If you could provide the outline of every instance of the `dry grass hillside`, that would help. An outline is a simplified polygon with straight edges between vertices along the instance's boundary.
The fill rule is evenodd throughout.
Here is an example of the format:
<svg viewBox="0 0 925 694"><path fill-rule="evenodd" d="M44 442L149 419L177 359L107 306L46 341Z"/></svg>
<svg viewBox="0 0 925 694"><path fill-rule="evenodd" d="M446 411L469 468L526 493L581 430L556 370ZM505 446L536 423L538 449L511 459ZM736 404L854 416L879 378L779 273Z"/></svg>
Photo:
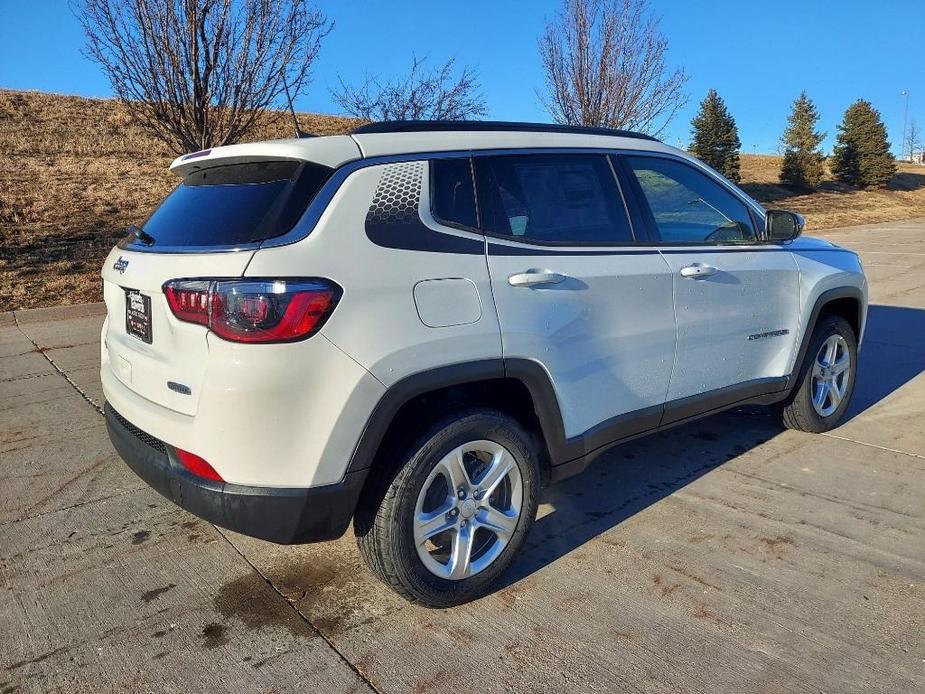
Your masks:
<svg viewBox="0 0 925 694"><path fill-rule="evenodd" d="M778 179L782 156L743 155L741 161L742 188L768 209L775 207L797 211L806 217L808 234L818 230L871 223L893 221L925 216L925 166L899 162L897 172L886 188L877 190L860 190L835 181L830 177L814 192L805 194L779 184Z"/></svg>
<svg viewBox="0 0 925 694"><path fill-rule="evenodd" d="M176 183L177 178L166 169L175 155L166 147L133 125L126 111L116 101L55 95L46 93L0 90L0 299L0 310L97 301L101 299L99 273L101 262L129 223L142 221ZM300 125L305 130L322 134L344 133L356 126L352 119L301 114ZM291 116L287 113L268 113L252 140L292 136Z"/></svg>
<svg viewBox="0 0 925 694"><path fill-rule="evenodd" d="M86 302L100 300L99 268L103 258L129 223L142 221L177 180L166 170L173 153L133 125L125 110L114 101L5 90L0 91L0 310ZM784 207L806 214L810 230L925 215L925 167L904 167L885 191L857 191L829 181L812 195L797 195L777 183L779 157L742 155L743 187L765 205ZM299 120L303 128L323 135L344 132L354 127L354 120L302 113ZM286 113L269 113L253 140L290 136L291 123Z"/></svg>

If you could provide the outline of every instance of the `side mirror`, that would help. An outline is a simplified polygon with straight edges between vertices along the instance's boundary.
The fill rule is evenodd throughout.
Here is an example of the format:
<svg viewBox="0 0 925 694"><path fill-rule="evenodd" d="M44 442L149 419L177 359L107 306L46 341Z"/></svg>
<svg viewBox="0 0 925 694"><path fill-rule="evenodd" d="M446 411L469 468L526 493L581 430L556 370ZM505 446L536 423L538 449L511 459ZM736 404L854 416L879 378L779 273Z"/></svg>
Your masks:
<svg viewBox="0 0 925 694"><path fill-rule="evenodd" d="M783 210L768 210L766 213L766 219L765 230L767 239L773 241L789 241L798 237L802 232L805 225L805 220L801 215L791 212Z"/></svg>

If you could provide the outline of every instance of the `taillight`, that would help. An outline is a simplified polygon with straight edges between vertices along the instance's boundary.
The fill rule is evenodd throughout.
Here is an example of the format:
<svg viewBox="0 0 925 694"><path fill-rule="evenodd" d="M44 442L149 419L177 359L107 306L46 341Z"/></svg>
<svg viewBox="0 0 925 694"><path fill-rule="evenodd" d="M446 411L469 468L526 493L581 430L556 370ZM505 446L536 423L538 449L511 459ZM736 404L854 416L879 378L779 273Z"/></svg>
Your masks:
<svg viewBox="0 0 925 694"><path fill-rule="evenodd" d="M270 280L266 279L218 280L196 279L192 280L173 280L164 284L164 292L172 312L179 320L206 325L219 337L234 342L257 343L288 342L307 338L319 330L335 307L340 291L337 286L325 280Z"/></svg>
<svg viewBox="0 0 925 694"><path fill-rule="evenodd" d="M210 281L194 280L192 281L173 281L164 285L164 291L173 314L180 320L208 325L209 320L210 286Z"/></svg>

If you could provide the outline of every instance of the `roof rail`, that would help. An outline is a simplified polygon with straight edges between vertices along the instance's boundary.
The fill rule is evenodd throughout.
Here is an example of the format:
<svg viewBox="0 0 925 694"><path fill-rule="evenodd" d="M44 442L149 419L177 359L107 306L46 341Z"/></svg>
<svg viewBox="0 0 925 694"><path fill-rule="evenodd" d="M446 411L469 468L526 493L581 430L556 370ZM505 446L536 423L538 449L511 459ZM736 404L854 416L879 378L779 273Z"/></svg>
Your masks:
<svg viewBox="0 0 925 694"><path fill-rule="evenodd" d="M655 137L646 134L630 131L598 127L565 125L557 124L501 121L467 121L463 120L439 121L413 120L394 120L369 123L352 130L354 134L425 132L500 131L570 133L631 138L658 141Z"/></svg>

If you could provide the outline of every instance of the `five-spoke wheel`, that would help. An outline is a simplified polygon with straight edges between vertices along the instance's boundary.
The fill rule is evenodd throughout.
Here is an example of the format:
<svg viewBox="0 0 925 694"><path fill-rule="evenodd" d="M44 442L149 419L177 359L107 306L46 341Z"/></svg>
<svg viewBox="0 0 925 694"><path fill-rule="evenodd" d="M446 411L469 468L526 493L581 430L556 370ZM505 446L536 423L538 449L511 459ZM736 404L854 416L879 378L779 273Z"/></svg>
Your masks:
<svg viewBox="0 0 925 694"><path fill-rule="evenodd" d="M414 518L414 534L417 552L425 566L438 577L456 580L466 578L482 571L498 557L510 540L518 524L523 498L523 486L518 466L510 452L504 446L492 441L480 440L465 443L446 454L433 469L424 483L418 496Z"/></svg>
<svg viewBox="0 0 925 694"><path fill-rule="evenodd" d="M821 417L828 417L837 410L846 393L850 375L851 357L847 341L840 334L832 334L823 343L817 353L812 372L813 396L812 400L814 408Z"/></svg>

